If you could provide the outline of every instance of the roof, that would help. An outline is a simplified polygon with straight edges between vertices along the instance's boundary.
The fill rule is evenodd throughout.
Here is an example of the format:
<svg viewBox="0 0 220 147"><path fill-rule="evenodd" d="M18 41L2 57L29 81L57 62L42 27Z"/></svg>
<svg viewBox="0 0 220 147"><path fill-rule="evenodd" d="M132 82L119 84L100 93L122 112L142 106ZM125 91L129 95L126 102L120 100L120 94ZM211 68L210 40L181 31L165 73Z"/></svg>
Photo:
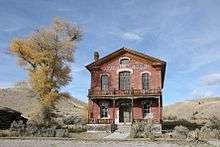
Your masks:
<svg viewBox="0 0 220 147"><path fill-rule="evenodd" d="M125 53L128 53L138 56L147 60L149 60L162 66L162 86L163 88L164 78L165 76L166 62L160 59L156 58L152 56L147 55L129 48L122 47L121 49L117 50L114 52L95 61L90 64L89 64L85 67L89 70L93 69L92 68L92 67L96 67L105 63L116 57Z"/></svg>
<svg viewBox="0 0 220 147"><path fill-rule="evenodd" d="M6 107L0 107L0 111L6 112L7 113L20 114L22 113L20 112L19 112L13 109Z"/></svg>

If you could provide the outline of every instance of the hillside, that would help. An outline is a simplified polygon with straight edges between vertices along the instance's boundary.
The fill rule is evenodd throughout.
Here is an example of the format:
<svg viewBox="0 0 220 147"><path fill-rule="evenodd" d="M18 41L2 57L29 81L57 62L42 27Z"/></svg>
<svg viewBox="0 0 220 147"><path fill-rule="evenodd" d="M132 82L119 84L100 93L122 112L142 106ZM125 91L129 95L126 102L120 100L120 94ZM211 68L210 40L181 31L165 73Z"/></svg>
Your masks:
<svg viewBox="0 0 220 147"><path fill-rule="evenodd" d="M190 121L201 122L205 122L211 118L211 117L215 116L219 118L220 118L220 97L212 97L208 98L204 98L192 100L185 101L183 102L179 102L172 105L165 106L163 112L164 119L165 118L171 117L175 117L178 119L185 119Z"/></svg>
<svg viewBox="0 0 220 147"><path fill-rule="evenodd" d="M2 89L0 89L0 106L4 107L8 107L16 110L22 112L22 114L23 116L28 118L33 109L37 109L35 108L39 106L38 105L37 96L27 87L16 86L12 88ZM59 116L63 118L63 117L74 116L79 115L77 116L87 117L87 104L73 97L70 98L72 99L64 99L59 101L56 106L57 109L56 109L55 113L59 114Z"/></svg>

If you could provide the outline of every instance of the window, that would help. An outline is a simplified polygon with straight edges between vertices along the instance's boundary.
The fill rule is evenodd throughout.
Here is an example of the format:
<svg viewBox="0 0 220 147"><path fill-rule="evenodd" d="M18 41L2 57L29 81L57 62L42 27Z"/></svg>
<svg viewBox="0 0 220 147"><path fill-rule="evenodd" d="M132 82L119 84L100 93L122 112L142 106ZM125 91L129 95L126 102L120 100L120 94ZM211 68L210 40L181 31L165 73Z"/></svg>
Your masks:
<svg viewBox="0 0 220 147"><path fill-rule="evenodd" d="M143 75L142 73L142 88L146 90L149 89L149 85L150 77L148 73L144 73Z"/></svg>
<svg viewBox="0 0 220 147"><path fill-rule="evenodd" d="M102 75L101 78L101 90L107 90L108 88L108 75Z"/></svg>
<svg viewBox="0 0 220 147"><path fill-rule="evenodd" d="M120 64L128 64L129 63L129 59L127 58L123 58L120 60Z"/></svg>
<svg viewBox="0 0 220 147"><path fill-rule="evenodd" d="M150 112L150 102L146 101L143 101L142 104L143 119L144 118L146 118Z"/></svg>
<svg viewBox="0 0 220 147"><path fill-rule="evenodd" d="M128 71L122 71L124 72L120 72L119 75L119 89L122 90L129 90L130 88L130 72Z"/></svg>
<svg viewBox="0 0 220 147"><path fill-rule="evenodd" d="M101 118L105 118L108 117L108 103L106 102L102 102L100 108L100 114Z"/></svg>

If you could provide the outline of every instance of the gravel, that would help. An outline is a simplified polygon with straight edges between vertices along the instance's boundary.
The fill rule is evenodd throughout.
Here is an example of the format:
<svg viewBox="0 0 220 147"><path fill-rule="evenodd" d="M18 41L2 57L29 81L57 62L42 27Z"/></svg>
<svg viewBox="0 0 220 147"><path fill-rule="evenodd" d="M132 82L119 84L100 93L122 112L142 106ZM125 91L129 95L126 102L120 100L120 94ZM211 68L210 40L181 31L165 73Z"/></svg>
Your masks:
<svg viewBox="0 0 220 147"><path fill-rule="evenodd" d="M190 144L181 144L165 142L159 142L161 143L156 142L138 141L115 141L99 140L95 140L91 141L87 140L57 140L51 139L53 140L48 139L44 140L40 139L0 139L0 147L116 147L114 146L119 147L181 147L190 146ZM208 144L210 145L205 144L201 145L201 144L197 146L204 147L208 147L212 145Z"/></svg>

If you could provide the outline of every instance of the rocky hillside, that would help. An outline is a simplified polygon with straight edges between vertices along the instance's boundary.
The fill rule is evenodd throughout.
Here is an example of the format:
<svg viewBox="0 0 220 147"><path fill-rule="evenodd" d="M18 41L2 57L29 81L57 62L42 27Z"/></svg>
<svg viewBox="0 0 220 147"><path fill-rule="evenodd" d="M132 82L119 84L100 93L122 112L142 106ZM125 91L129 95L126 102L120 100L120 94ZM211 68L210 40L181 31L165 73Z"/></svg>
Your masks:
<svg viewBox="0 0 220 147"><path fill-rule="evenodd" d="M22 114L22 115L27 118L29 117L34 108L38 107L39 103L38 105L37 97L31 90L31 89L22 85L23 86L16 86L12 88L2 89L0 89L0 106L4 107L8 107L16 110L23 113ZM72 99L64 99L59 101L56 106L56 113L60 115L59 116L63 117L74 116L79 115L85 118L86 116L87 118L87 104L73 97L70 98Z"/></svg>
<svg viewBox="0 0 220 147"><path fill-rule="evenodd" d="M209 98L204 98L192 100L185 101L183 102L179 102L172 105L165 106L164 109L163 113L164 118L185 119L190 121L201 122L205 122L211 118L211 117L215 116L219 118L220 118L220 97L211 97Z"/></svg>

